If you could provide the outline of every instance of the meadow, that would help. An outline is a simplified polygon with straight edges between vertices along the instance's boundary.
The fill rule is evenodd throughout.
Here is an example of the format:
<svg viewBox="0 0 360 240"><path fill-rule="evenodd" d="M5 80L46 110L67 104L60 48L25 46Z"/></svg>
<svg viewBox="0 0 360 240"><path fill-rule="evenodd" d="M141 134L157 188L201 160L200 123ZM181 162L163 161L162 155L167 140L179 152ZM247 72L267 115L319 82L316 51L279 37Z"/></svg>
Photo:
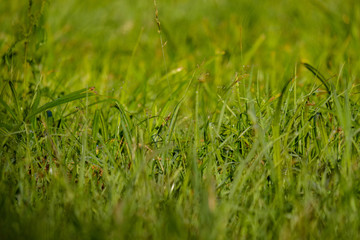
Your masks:
<svg viewBox="0 0 360 240"><path fill-rule="evenodd" d="M249 0L158 0L154 1L98 0L1 0L0 8L0 239L360 239L360 97L360 3L356 0L253 1Z"/></svg>

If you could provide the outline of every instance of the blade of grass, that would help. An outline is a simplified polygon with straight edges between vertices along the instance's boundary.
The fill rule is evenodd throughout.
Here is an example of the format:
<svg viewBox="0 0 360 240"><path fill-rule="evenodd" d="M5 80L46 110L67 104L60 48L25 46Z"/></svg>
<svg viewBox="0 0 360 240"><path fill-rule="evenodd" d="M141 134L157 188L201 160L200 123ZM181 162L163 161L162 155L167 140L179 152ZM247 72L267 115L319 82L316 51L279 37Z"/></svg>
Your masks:
<svg viewBox="0 0 360 240"><path fill-rule="evenodd" d="M10 109L12 108L4 101L0 98L0 105L1 103L8 112L9 112L11 117L17 122L20 120L17 118L17 114L12 110L14 109Z"/></svg>
<svg viewBox="0 0 360 240"><path fill-rule="evenodd" d="M331 94L331 91L326 79L316 68L307 63L301 63L318 79L319 79L326 89L329 95Z"/></svg>
<svg viewBox="0 0 360 240"><path fill-rule="evenodd" d="M34 110L27 116L26 115L25 121L35 116L35 115L47 110L56 106L62 105L62 104L70 102L88 97L94 96L97 94L92 91L93 88L84 88L84 89L77 91L59 98L51 102L45 104L38 108Z"/></svg>

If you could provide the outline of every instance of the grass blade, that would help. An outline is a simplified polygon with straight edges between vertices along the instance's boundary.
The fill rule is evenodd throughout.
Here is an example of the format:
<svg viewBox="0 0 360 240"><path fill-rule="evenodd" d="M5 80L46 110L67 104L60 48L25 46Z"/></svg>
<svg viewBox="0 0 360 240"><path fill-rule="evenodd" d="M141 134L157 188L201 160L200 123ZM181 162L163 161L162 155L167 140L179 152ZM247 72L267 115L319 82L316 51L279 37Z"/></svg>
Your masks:
<svg viewBox="0 0 360 240"><path fill-rule="evenodd" d="M325 87L329 95L330 93L331 95L331 91L326 79L316 68L307 63L301 63L311 72L312 72L315 77L321 81L321 82Z"/></svg>
<svg viewBox="0 0 360 240"><path fill-rule="evenodd" d="M92 91L94 89L92 88L87 88L80 90L64 96L53 101L45 104L42 106L32 111L25 119L26 120L27 120L36 115L51 108L70 102L84 98L89 97L96 95L97 94Z"/></svg>

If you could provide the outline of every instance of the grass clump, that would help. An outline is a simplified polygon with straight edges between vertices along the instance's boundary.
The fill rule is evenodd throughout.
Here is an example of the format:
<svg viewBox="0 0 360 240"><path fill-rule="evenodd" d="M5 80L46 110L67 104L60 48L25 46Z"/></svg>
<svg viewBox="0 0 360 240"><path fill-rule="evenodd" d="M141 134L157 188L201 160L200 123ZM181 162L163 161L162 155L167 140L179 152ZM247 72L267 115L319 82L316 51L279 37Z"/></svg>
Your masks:
<svg viewBox="0 0 360 240"><path fill-rule="evenodd" d="M357 239L360 233L359 116L359 66L356 53L360 51L359 40L360 8L354 1L330 1L324 4L319 1L285 2L264 1L261 5L253 1L211 1L195 3L187 0L146 2L120 1L57 1L31 0L26 3L17 0L4 2L0 7L0 18L4 24L0 32L1 78L0 107L0 239L211 239L272 238L288 239L329 238Z"/></svg>

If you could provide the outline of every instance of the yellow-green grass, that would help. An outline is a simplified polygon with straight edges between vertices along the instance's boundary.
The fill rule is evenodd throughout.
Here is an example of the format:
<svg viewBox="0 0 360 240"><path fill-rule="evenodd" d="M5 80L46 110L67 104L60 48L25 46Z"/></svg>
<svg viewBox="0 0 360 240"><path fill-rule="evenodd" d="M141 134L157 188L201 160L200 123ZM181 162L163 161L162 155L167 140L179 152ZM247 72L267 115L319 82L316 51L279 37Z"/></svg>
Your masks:
<svg viewBox="0 0 360 240"><path fill-rule="evenodd" d="M0 239L302 239L358 239L360 231L359 100L360 5L355 0L337 1L241 1L219 0L200 1L178 0L137 1L121 0L86 1L74 0L13 0L0 3L0 80Z"/></svg>

